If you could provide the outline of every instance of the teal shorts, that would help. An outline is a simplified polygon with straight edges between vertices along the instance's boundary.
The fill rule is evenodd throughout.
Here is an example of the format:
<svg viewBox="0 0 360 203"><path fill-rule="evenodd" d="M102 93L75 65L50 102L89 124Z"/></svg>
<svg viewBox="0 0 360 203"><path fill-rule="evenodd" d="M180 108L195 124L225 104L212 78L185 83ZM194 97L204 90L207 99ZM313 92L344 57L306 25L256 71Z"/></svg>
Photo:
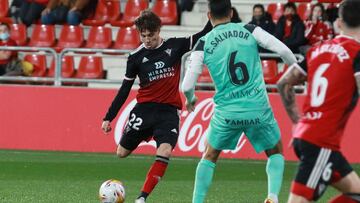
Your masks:
<svg viewBox="0 0 360 203"><path fill-rule="evenodd" d="M280 139L280 131L271 109L257 111L233 113L216 111L215 112L211 120L208 131L207 138L208 143L215 149L221 150L225 150L227 149L231 150L235 149L239 141L240 136L244 133L250 142L257 153L259 153L265 150L274 148Z"/></svg>

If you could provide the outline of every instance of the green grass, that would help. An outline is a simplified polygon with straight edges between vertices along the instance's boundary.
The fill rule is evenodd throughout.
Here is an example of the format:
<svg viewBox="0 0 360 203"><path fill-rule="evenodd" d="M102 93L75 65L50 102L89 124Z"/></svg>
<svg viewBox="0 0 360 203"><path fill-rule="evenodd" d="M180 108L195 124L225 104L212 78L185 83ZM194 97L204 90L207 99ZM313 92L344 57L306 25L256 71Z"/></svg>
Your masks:
<svg viewBox="0 0 360 203"><path fill-rule="evenodd" d="M79 202L94 203L98 202L97 195L100 184L105 180L113 178L123 181L126 187L127 197L127 202L133 202L142 186L143 181L149 167L153 160L152 156L132 156L121 160L110 154L51 152L25 151L12 151L2 150L0 154L0 202L9 203L21 202L34 203L40 202L49 203L67 202L75 203ZM267 185L265 169L266 162L260 161L231 160L227 159L218 162L213 183L208 195L207 202L216 203L261 203L267 194ZM166 175L148 199L149 203L190 203L192 195L194 176L198 158L172 158L171 162ZM280 195L280 203L286 202L291 181L297 165L292 162L287 162L282 191ZM337 192L332 189L327 191L325 195L319 202L325 202ZM360 166L357 165L353 167L359 172Z"/></svg>

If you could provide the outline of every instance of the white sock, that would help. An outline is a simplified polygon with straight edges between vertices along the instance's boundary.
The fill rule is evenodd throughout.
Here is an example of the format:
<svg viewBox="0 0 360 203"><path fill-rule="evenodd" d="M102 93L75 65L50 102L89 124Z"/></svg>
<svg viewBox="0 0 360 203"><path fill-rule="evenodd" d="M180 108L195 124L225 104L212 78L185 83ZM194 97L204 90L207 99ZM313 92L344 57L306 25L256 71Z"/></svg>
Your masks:
<svg viewBox="0 0 360 203"><path fill-rule="evenodd" d="M276 194L270 193L269 195L268 193L268 198L269 198L275 202L276 203L278 203L278 196Z"/></svg>

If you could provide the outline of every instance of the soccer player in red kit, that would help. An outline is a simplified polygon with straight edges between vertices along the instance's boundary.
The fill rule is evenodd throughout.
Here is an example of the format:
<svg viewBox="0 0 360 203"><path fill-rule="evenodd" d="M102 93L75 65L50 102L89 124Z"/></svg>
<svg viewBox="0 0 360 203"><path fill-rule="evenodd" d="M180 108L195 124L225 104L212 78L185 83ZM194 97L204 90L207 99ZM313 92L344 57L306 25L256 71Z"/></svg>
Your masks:
<svg viewBox="0 0 360 203"><path fill-rule="evenodd" d="M159 17L149 10L144 10L134 22L139 32L142 44L128 56L126 73L121 87L113 101L102 123L102 130L107 134L111 129L110 122L115 118L119 110L127 98L136 77L139 77L140 83L140 88L136 97L137 103L130 113L130 116L117 149L117 155L121 158L127 157L142 141L146 141L153 137L157 144L156 159L148 172L147 176L140 194L135 202L140 203L145 202L147 198L164 174L168 165L171 153L177 142L179 127L179 119L178 110L182 108L182 103L179 92L180 70L181 57L185 53L191 50L199 38L203 36L213 28L209 22L202 31L189 37L164 39L160 37L160 33L161 21Z"/></svg>
<svg viewBox="0 0 360 203"><path fill-rule="evenodd" d="M360 0L345 0L340 4L338 24L343 33L334 39L326 42L310 49L304 61L299 64L293 64L287 72L278 83L279 91L288 114L295 125L293 135L294 139L293 144L295 152L300 161L297 173L291 187L288 203L304 203L318 200L325 191L326 187L331 185L342 193L329 202L334 203L351 203L360 202L360 179L341 152L340 145L345 127L352 111L355 107L360 91ZM307 80L308 84L308 90L303 109L303 114L299 115L295 102L295 97L292 86L302 83Z"/></svg>

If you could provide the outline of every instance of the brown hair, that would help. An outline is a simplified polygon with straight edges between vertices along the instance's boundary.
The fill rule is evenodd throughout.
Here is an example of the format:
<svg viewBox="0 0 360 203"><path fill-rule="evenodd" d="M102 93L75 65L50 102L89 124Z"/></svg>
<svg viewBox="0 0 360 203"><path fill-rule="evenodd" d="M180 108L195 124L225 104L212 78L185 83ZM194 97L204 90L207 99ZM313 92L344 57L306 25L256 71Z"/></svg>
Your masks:
<svg viewBox="0 0 360 203"><path fill-rule="evenodd" d="M311 12L308 18L308 20L312 20L313 15L313 11L315 8L316 7L320 7L322 13L321 16L321 20L323 21L327 21L328 19L325 9L324 5L322 3L318 3L316 4L312 7Z"/></svg>
<svg viewBox="0 0 360 203"><path fill-rule="evenodd" d="M136 28L137 28L139 32L142 32L147 30L150 32L155 32L160 30L161 24L161 19L154 13L151 10L147 9L143 11L142 11L140 15L135 21Z"/></svg>

